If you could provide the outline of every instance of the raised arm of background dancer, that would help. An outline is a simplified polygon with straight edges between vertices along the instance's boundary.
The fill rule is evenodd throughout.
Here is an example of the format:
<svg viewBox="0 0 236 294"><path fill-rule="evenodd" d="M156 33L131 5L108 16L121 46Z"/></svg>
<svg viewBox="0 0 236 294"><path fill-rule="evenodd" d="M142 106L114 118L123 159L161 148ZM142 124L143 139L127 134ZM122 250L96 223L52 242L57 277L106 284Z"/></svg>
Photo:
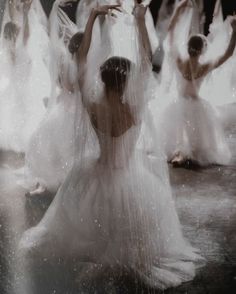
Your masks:
<svg viewBox="0 0 236 294"><path fill-rule="evenodd" d="M220 57L218 59L213 65L213 69L214 69L220 66L230 58L233 54L234 50L236 46L236 17L233 17L231 23L232 29L233 29L230 41L228 46L224 54Z"/></svg>
<svg viewBox="0 0 236 294"><path fill-rule="evenodd" d="M220 15L222 13L221 8L221 2L222 1L218 0L217 1L215 5L213 16L216 17Z"/></svg>
<svg viewBox="0 0 236 294"><path fill-rule="evenodd" d="M15 9L15 1L13 0L8 0L8 2L4 5L8 5L9 15L11 21L14 21ZM4 7L6 8L6 6ZM4 10L6 11L6 9Z"/></svg>
<svg viewBox="0 0 236 294"><path fill-rule="evenodd" d="M29 38L29 33L30 35L29 28L29 24L28 15L32 2L32 0L24 0L23 5L23 41L24 45L26 45Z"/></svg>
<svg viewBox="0 0 236 294"><path fill-rule="evenodd" d="M148 6L144 6L141 2L140 5L137 0L133 0L135 4L133 13L136 20L138 30L139 40L141 46L141 50L145 50L144 51L142 55L147 56L149 61L151 62L152 60L152 51L150 42L146 25L145 18L146 13L147 9ZM142 58L143 61L145 61L145 58Z"/></svg>

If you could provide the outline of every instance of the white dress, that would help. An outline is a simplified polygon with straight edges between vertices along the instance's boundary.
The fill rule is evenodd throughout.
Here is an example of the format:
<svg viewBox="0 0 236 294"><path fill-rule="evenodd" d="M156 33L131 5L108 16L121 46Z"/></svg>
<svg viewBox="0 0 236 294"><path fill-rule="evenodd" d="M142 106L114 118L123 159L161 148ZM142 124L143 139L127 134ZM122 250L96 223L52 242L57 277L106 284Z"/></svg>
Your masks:
<svg viewBox="0 0 236 294"><path fill-rule="evenodd" d="M54 62L57 65L59 73L55 71L56 76L52 76L52 79L56 81L52 83L55 88L49 100L48 110L43 119L32 135L26 150L26 158L24 172L24 184L29 188L35 187L36 183L39 183L52 192L56 192L58 188L63 182L74 161L75 148L76 122L78 107L78 103L80 99L80 93L72 92L66 88L66 83L65 79L69 79L70 71L72 71L76 77L75 65L70 54L65 46L63 41L60 41L57 47L54 43L55 50L53 51L55 60L52 61L51 68ZM73 80L69 82L73 85Z"/></svg>
<svg viewBox="0 0 236 294"><path fill-rule="evenodd" d="M116 266L130 269L150 286L163 289L178 285L185 281L193 279L195 272L194 262L200 258L183 238L180 225L171 194L169 182L165 173L160 169L163 164L163 158L155 160L155 168L152 160L147 157L146 153L139 151L136 147L140 134L141 124L132 127L119 137L112 137L97 130L96 131L100 147L100 156L98 160L84 160L83 164L75 165L57 194L41 222L35 227L25 232L20 243L21 250L41 256L57 256L78 258L78 262L89 264L91 268L95 269L111 267L115 270ZM78 275L83 280L83 271Z"/></svg>
<svg viewBox="0 0 236 294"><path fill-rule="evenodd" d="M75 127L76 111L76 101L77 95L68 91L69 90L63 89L57 98L58 102L49 109L43 120L30 139L28 147L26 151L26 165L24 171L25 181L25 185L34 187L36 183L40 183L50 191L52 192L56 192L58 188L63 182L67 174L71 168L74 161L75 147L75 140L74 140L76 131Z"/></svg>
<svg viewBox="0 0 236 294"><path fill-rule="evenodd" d="M203 80L201 78L190 82L178 73L177 86L178 96L175 101L171 103L163 113L163 125L167 156L170 161L176 153L180 152L186 157L196 161L203 166L211 164L228 164L231 158L231 154L227 143L219 115L216 109L211 106L209 102L199 96L199 89Z"/></svg>
<svg viewBox="0 0 236 294"><path fill-rule="evenodd" d="M50 90L50 78L48 69L44 58L47 54L48 38L46 28L41 24L39 20L33 4L29 12L29 20L30 34L26 45L23 41L23 20L22 3L16 7L13 21L17 24L20 29L16 42L14 63L9 48L9 41L5 40L3 34L1 37L1 53L6 60L1 59L2 67L2 74L0 84L1 102L0 100L1 116L0 129L1 133L0 144L0 149L9 149L18 152L25 152L30 138L32 134L42 119L46 110L43 101L44 98L49 96ZM7 4L5 11L3 24L10 20Z"/></svg>
<svg viewBox="0 0 236 294"><path fill-rule="evenodd" d="M49 100L47 113L31 137L26 153L25 166L23 170L23 185L32 190L38 182L52 193L56 193L61 184L63 183L75 160L75 156L79 153L83 140L84 125L88 122L88 118L81 117L82 113L82 104L80 92L78 85L76 63L69 51L64 40L64 33L65 28L61 28L58 15L62 12L58 6L58 2L55 2L50 16L51 50L51 59L50 67L51 71L52 89L51 96ZM89 156L90 153L88 144L86 148L85 156ZM92 138L95 135L91 134Z"/></svg>
<svg viewBox="0 0 236 294"><path fill-rule="evenodd" d="M210 73L203 83L201 89L200 94L208 100L212 105L217 106L225 106L226 104L235 103L236 101L234 94L233 87L234 89L234 83L232 83L232 79L234 71L234 64L236 53L230 58L221 66ZM218 15L220 16L215 17L213 22L210 28L210 34L208 37L208 49L206 53L205 59L209 62L213 62L223 55L227 48L230 41L231 33L232 29L230 24L230 20L229 18L223 21L223 15Z"/></svg>
<svg viewBox="0 0 236 294"><path fill-rule="evenodd" d="M4 43L2 43L1 50L1 58L0 93L0 148L4 150L13 150L17 152L23 152L25 149L28 136L26 130L27 126L28 114L27 104L25 100L27 93L27 85L29 81L31 66L31 61L28 55L22 46L20 41L16 43L16 47L14 51L14 59L8 46Z"/></svg>
<svg viewBox="0 0 236 294"><path fill-rule="evenodd" d="M30 78L29 91L29 99L28 103L31 114L32 114L30 119L29 124L33 130L37 127L39 123L45 115L46 110L43 102L45 98L50 97L51 89L51 78L49 69L50 59L50 42L48 32L48 23L44 24L44 19L45 15L41 12L42 8L39 0L33 0L31 8L29 12L29 18L30 34L29 39L27 45L27 51L32 61L32 69Z"/></svg>
<svg viewBox="0 0 236 294"><path fill-rule="evenodd" d="M76 155L80 152L81 145L83 146L84 125L88 123L88 117L82 117L81 108L81 99L79 89L78 89L73 93L64 88L60 92L56 99L56 101L49 109L41 123L32 136L26 152L26 160L25 167L23 171L24 176L23 185L29 189L34 187L38 182L50 192L55 193L63 182L64 182L76 159ZM93 155L90 151L91 139L86 139L86 151L84 152L84 156L97 156L98 152L95 147L93 150ZM94 134L90 127L90 132L87 138L94 138Z"/></svg>

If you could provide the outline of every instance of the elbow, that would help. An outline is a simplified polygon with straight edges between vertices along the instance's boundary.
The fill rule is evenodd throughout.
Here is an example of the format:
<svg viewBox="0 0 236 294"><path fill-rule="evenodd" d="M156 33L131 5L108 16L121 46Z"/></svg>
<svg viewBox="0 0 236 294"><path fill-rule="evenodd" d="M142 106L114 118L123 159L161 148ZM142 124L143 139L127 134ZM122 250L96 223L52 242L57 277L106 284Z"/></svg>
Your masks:
<svg viewBox="0 0 236 294"><path fill-rule="evenodd" d="M234 50L232 49L228 51L226 55L225 61L226 61L233 56Z"/></svg>
<svg viewBox="0 0 236 294"><path fill-rule="evenodd" d="M230 47L232 48L228 48L230 49L226 52L225 57L226 58L223 58L225 61L231 57L232 57L234 52L234 48Z"/></svg>
<svg viewBox="0 0 236 294"><path fill-rule="evenodd" d="M232 48L232 51L231 49L229 57L232 57L234 53L234 48Z"/></svg>
<svg viewBox="0 0 236 294"><path fill-rule="evenodd" d="M173 31L173 26L174 28L173 23L172 23L168 26L167 33L169 33Z"/></svg>

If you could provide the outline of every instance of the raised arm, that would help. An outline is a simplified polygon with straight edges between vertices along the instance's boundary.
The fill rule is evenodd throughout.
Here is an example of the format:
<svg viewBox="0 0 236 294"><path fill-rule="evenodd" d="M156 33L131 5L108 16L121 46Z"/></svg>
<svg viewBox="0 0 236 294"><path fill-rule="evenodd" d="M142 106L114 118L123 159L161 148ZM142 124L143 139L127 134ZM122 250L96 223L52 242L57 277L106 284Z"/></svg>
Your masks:
<svg viewBox="0 0 236 294"><path fill-rule="evenodd" d="M14 22L15 12L16 7L15 9L16 4L14 0L8 0L8 2L9 16L11 21Z"/></svg>
<svg viewBox="0 0 236 294"><path fill-rule="evenodd" d="M79 49L76 54L78 64L82 65L86 63L88 53L90 48L92 37L92 33L95 21L98 15L95 9L93 9L90 14L85 29L84 35Z"/></svg>
<svg viewBox="0 0 236 294"><path fill-rule="evenodd" d="M232 29L233 29L230 41L228 46L224 54L220 57L218 59L213 65L213 68L211 69L214 69L220 66L230 58L233 54L236 44L236 17L233 17L231 23Z"/></svg>
<svg viewBox="0 0 236 294"><path fill-rule="evenodd" d="M86 25L82 41L80 46L76 53L77 61L77 62L79 66L79 82L82 87L83 83L84 75L86 60L87 62L87 56L91 45L92 35L94 25L96 18L100 15L106 16L104 15L106 15L113 10L115 10L120 11L119 7L121 6L119 5L105 5L103 6L98 6L92 9ZM113 15L112 12L111 15Z"/></svg>
<svg viewBox="0 0 236 294"><path fill-rule="evenodd" d="M28 16L29 12L32 2L32 0L24 0L23 3L23 41L24 45L26 45L29 37L30 32L29 29L29 23Z"/></svg>
<svg viewBox="0 0 236 294"><path fill-rule="evenodd" d="M87 56L90 48L92 36L93 27L96 19L99 15L107 15L112 9L120 11L119 9L120 5L106 5L102 6L98 6L92 9L86 25L82 42L77 55L79 64L82 64L86 62Z"/></svg>
<svg viewBox="0 0 236 294"><path fill-rule="evenodd" d="M148 59L151 63L152 59L152 51L150 42L147 30L145 19L145 17L147 9L148 6L144 6L141 2L140 5L137 0L133 0L135 4L133 13L136 20L136 22L138 30L139 40L141 47L141 54L148 57ZM141 59L145 61L145 58L143 58Z"/></svg>

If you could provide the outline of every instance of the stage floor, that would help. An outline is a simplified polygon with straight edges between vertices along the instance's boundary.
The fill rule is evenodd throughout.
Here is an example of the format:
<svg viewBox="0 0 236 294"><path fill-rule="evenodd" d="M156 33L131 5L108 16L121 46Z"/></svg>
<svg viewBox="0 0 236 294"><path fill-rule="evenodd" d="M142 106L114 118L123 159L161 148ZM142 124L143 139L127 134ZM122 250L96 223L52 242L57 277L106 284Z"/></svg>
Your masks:
<svg viewBox="0 0 236 294"><path fill-rule="evenodd" d="M170 294L186 293L191 294L231 294L236 293L236 129L230 132L229 139L234 157L230 167L214 167L206 169L192 170L176 169L170 168L171 181L178 211L185 235L193 245L200 249L207 262L205 267L199 269L196 278L191 282L174 289L170 289L164 292ZM0 177L1 181L0 190L0 293L19 294L52 294L99 293L164 293L160 291L154 291L146 288L132 278L123 276L116 279L112 278L107 274L95 281L93 285L81 287L76 279L76 263L67 265L60 261L52 266L44 259L42 265L36 264L28 271L17 260L16 253L16 247L20 237L25 228L38 222L49 204L50 199L46 198L26 202L25 189L20 186L14 173L15 169L21 167L24 161L22 156L11 153L1 154Z"/></svg>

